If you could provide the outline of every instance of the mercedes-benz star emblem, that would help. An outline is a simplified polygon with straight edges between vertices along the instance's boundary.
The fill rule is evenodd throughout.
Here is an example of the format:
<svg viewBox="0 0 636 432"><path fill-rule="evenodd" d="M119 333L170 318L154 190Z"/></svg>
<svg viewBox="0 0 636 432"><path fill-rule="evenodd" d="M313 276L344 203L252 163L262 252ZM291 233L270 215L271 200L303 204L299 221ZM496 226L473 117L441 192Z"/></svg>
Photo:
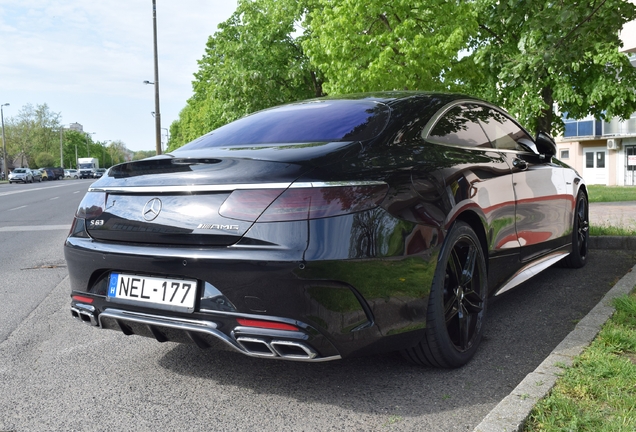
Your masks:
<svg viewBox="0 0 636 432"><path fill-rule="evenodd" d="M162 201L158 198L153 198L146 203L143 210L143 216L146 221L152 221L158 216L161 211L162 207Z"/></svg>

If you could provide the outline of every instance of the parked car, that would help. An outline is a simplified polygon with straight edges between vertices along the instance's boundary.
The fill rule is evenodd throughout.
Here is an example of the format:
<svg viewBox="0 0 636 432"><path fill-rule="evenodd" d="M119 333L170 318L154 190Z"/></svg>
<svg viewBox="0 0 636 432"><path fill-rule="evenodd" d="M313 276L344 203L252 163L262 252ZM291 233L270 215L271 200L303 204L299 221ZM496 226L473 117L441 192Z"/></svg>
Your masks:
<svg viewBox="0 0 636 432"><path fill-rule="evenodd" d="M34 182L36 181L41 182L42 180L42 176L41 172L37 169L30 169L30 172L32 176Z"/></svg>
<svg viewBox="0 0 636 432"><path fill-rule="evenodd" d="M93 176L95 178L99 178L103 176L105 174L106 170L105 168L97 168Z"/></svg>
<svg viewBox="0 0 636 432"><path fill-rule="evenodd" d="M62 180L64 177L64 169L60 167L47 167L45 168L47 171L49 180Z"/></svg>
<svg viewBox="0 0 636 432"><path fill-rule="evenodd" d="M11 172L9 174L8 179L10 184L18 182L27 183L33 183L33 178L31 172L28 168L16 168Z"/></svg>
<svg viewBox="0 0 636 432"><path fill-rule="evenodd" d="M44 168L40 168L39 170L42 176L42 180L49 180L48 173L48 171Z"/></svg>
<svg viewBox="0 0 636 432"><path fill-rule="evenodd" d="M205 349L220 342L247 356L305 361L320 361L397 350L413 363L448 368L462 366L472 358L484 334L488 298L510 289L557 262L577 269L588 260L588 204L586 184L578 173L555 158L556 144L543 132L534 138L503 110L484 101L460 95L407 92L391 92L336 97L299 102L258 112L224 126L166 155L117 165L89 188L77 211L64 249L72 288L71 313L77 319L102 328L169 341L193 343Z"/></svg>
<svg viewBox="0 0 636 432"><path fill-rule="evenodd" d="M67 169L63 172L65 172L65 178L70 178L75 179L79 178L78 173L79 172L75 169Z"/></svg>

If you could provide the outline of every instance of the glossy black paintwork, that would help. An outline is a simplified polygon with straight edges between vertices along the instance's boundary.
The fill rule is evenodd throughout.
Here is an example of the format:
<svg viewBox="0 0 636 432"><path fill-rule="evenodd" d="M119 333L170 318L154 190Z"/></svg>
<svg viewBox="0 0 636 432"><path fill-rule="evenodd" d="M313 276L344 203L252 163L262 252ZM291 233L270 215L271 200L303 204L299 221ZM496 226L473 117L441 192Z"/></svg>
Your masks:
<svg viewBox="0 0 636 432"><path fill-rule="evenodd" d="M228 192L165 194L109 193L103 228L83 230L82 220L67 241L65 250L73 292L94 294L97 310L114 305L105 299L105 280L111 270L149 275L197 278L206 289L202 289L194 317L217 320L229 335L235 325L234 315L259 316L291 321L301 325L320 356L361 354L397 349L417 343L425 327L429 290L446 233L458 219L470 224L483 245L488 265L489 289L494 292L528 261L569 245L575 196L582 184L578 175L562 164L550 162L528 151L503 151L442 145L431 142L422 134L456 101L467 100L461 95L386 94L354 96L377 100L391 108L391 118L383 133L372 141L245 146L181 151L147 160L119 165L95 183L92 187L217 185L292 182L310 183L360 181L380 181L388 184L388 193L378 208L347 215L296 222L244 223L232 237L220 232L216 240L202 240L192 228L205 219L198 212L181 212L182 208L193 203L216 211ZM154 195L166 200L166 214L159 224L182 232L167 239L165 234L146 235L141 209ZM134 236L113 228L115 222L137 226ZM138 307L141 312L157 313L150 308ZM229 222L216 214L210 220Z"/></svg>

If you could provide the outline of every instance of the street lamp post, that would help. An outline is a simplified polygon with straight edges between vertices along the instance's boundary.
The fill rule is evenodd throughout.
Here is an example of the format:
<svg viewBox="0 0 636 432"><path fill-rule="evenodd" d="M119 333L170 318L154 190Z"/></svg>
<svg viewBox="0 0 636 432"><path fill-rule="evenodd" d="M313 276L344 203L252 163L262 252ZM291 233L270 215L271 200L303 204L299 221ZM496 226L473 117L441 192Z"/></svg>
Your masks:
<svg viewBox="0 0 636 432"><path fill-rule="evenodd" d="M153 25L154 59L154 79L155 101L155 121L156 143L156 154L158 155L162 154L161 143L161 122L160 115L159 92L158 58L157 39L156 9L156 0L152 0L153 16Z"/></svg>
<svg viewBox="0 0 636 432"><path fill-rule="evenodd" d="M61 168L64 168L63 151L63 134L64 126L62 125L60 125L60 164Z"/></svg>
<svg viewBox="0 0 636 432"><path fill-rule="evenodd" d="M86 139L87 153L87 157L90 157L89 140L89 136L94 134L96 133L85 133L86 135Z"/></svg>
<svg viewBox="0 0 636 432"><path fill-rule="evenodd" d="M3 151L3 167L5 178L8 178L8 174L7 153L6 149L5 130L3 114L3 107L6 106L10 106L9 102L4 104L0 105L0 115L2 131Z"/></svg>

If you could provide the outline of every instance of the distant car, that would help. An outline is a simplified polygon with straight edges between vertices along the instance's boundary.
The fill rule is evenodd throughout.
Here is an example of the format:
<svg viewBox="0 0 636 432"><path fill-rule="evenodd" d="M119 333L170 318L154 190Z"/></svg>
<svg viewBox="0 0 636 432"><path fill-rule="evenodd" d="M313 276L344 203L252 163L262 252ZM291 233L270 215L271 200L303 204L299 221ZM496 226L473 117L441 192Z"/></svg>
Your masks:
<svg viewBox="0 0 636 432"><path fill-rule="evenodd" d="M8 175L9 182L10 184L19 182L28 183L33 183L33 178L30 169L26 168L16 168Z"/></svg>
<svg viewBox="0 0 636 432"><path fill-rule="evenodd" d="M39 170L41 174L42 178L42 180L49 180L48 173L46 169L42 168L39 169Z"/></svg>
<svg viewBox="0 0 636 432"><path fill-rule="evenodd" d="M57 175L52 168L41 168L46 171L47 175L47 180L55 180L59 177Z"/></svg>
<svg viewBox="0 0 636 432"><path fill-rule="evenodd" d="M62 180L64 177L64 169L60 167L46 167L47 172L49 177L49 180Z"/></svg>
<svg viewBox="0 0 636 432"><path fill-rule="evenodd" d="M69 169L65 170L65 178L71 178L75 179L79 178L78 171L75 169Z"/></svg>
<svg viewBox="0 0 636 432"><path fill-rule="evenodd" d="M34 182L36 181L41 182L42 180L42 173L37 169L31 169L30 171Z"/></svg>
<svg viewBox="0 0 636 432"><path fill-rule="evenodd" d="M464 366L476 352L485 330L488 297L509 290L560 260L566 267L581 268L588 259L589 222L587 185L577 172L555 158L557 146L544 132L534 138L503 110L484 101L460 95L411 92L391 92L332 97L294 103L255 113L226 125L162 157L118 164L90 186L78 209L64 247L71 289L71 314L80 321L105 329L210 348L220 343L251 357L305 361L322 361L399 349L413 363L447 368Z"/></svg>
<svg viewBox="0 0 636 432"><path fill-rule="evenodd" d="M106 170L105 168L98 168L93 175L94 178L99 178L103 176L105 174Z"/></svg>

